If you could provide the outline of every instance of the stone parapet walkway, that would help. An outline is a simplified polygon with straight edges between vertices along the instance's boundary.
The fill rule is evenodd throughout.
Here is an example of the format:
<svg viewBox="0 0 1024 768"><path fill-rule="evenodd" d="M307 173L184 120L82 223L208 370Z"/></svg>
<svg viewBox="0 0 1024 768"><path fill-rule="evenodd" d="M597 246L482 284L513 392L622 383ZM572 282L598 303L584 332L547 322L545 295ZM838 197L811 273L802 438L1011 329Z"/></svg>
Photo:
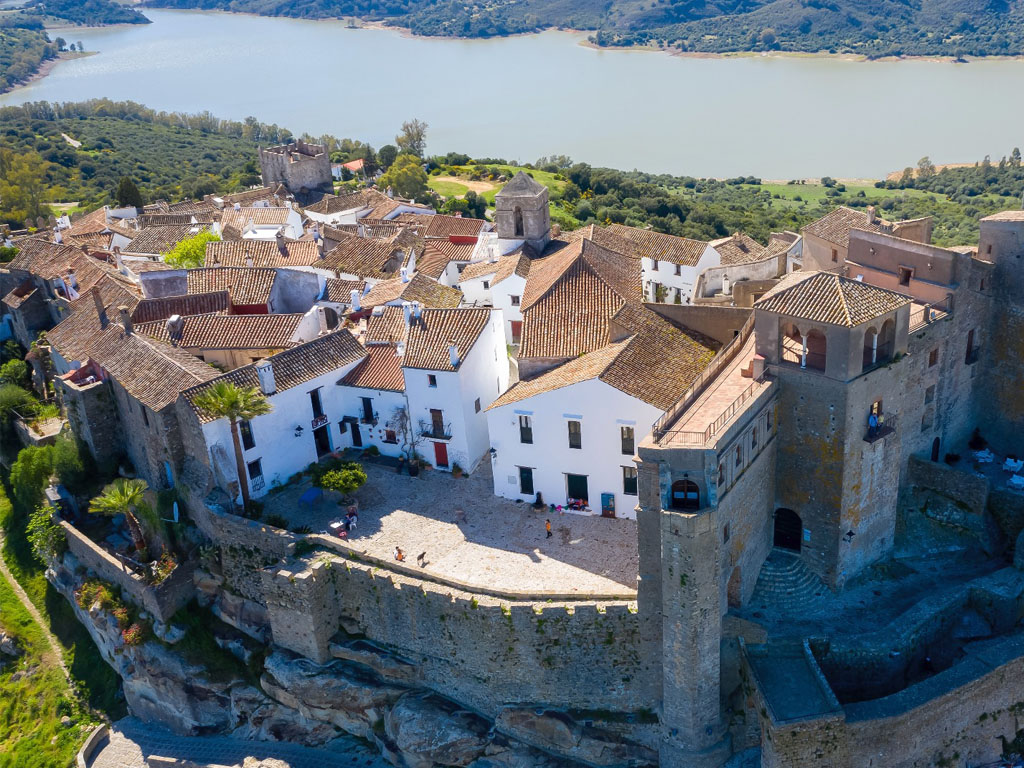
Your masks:
<svg viewBox="0 0 1024 768"><path fill-rule="evenodd" d="M225 766L240 765L246 757L273 758L285 761L292 768L389 768L389 764L376 752L365 746L345 745L344 751L324 749L312 749L289 743L250 741L225 737L179 737L161 726L144 723L134 718L126 718L112 725L106 742L97 749L89 763L87 768L147 768L146 757L156 756L186 759L204 766Z"/></svg>

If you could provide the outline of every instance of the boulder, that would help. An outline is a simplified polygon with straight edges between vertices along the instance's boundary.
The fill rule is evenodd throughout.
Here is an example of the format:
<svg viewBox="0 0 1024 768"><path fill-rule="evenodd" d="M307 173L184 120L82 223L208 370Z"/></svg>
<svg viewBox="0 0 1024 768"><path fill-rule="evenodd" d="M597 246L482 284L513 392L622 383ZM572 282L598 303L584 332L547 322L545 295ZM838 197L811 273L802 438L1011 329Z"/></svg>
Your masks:
<svg viewBox="0 0 1024 768"><path fill-rule="evenodd" d="M12 636L0 630L0 653L10 656L20 656L20 651L16 639Z"/></svg>
<svg viewBox="0 0 1024 768"><path fill-rule="evenodd" d="M524 708L507 708L500 711L495 722L496 729L509 736L539 749L594 766L633 766L657 764L657 754L648 748L623 740L621 736L592 727L583 726L564 713L556 711L540 711Z"/></svg>
<svg viewBox="0 0 1024 768"><path fill-rule="evenodd" d="M486 728L480 719L466 712L454 711L444 701L431 696L406 695L391 710L385 720L385 732L409 768L431 768L435 764L450 766L466 766L484 754L488 741Z"/></svg>

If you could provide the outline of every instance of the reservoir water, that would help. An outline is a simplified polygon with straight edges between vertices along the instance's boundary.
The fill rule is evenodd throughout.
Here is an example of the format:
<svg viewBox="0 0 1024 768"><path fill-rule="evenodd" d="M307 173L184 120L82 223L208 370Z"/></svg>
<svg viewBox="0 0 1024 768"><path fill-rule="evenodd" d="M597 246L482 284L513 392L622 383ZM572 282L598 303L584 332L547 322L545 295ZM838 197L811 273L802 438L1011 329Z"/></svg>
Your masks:
<svg viewBox="0 0 1024 768"><path fill-rule="evenodd" d="M934 162L976 161L988 153L996 160L1024 142L1024 60L985 60L962 64L923 60L864 62L821 57L769 57L691 58L646 51L598 50L579 44L586 36L562 31L490 40L421 39L385 29L348 29L342 21L312 21L215 13L146 9L153 24L56 32L99 54L59 63L47 77L0 97L0 105L42 100L71 101L97 97L137 101L159 110L210 113L237 120L249 115L302 132L357 138L377 146L390 142L403 120L416 117L429 123L428 150L532 161L546 154L564 154L595 165L702 176L755 175L778 179L822 176L877 177L929 155Z"/></svg>

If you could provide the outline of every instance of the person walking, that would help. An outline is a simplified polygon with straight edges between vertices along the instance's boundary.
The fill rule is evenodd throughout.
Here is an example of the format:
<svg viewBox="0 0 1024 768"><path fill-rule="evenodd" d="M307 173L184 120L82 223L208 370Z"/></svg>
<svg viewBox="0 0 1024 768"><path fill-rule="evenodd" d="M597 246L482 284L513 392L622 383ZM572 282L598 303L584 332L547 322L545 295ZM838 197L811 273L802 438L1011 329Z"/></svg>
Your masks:
<svg viewBox="0 0 1024 768"><path fill-rule="evenodd" d="M425 567L426 563L426 552L424 551L418 555L416 559L417 563L420 567Z"/></svg>
<svg viewBox="0 0 1024 768"><path fill-rule="evenodd" d="M552 527L550 519L547 519L545 524L546 530L546 538L552 538Z"/></svg>

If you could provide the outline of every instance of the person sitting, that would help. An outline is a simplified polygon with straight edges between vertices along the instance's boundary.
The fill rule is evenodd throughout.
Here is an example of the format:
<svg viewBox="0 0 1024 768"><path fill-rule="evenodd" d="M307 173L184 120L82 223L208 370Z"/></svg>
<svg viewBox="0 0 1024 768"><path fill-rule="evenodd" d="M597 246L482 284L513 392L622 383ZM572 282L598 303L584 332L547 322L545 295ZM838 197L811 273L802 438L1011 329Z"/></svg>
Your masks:
<svg viewBox="0 0 1024 768"><path fill-rule="evenodd" d="M394 550L394 557L396 561L400 562L404 562L405 558L405 554L400 548L396 546Z"/></svg>

